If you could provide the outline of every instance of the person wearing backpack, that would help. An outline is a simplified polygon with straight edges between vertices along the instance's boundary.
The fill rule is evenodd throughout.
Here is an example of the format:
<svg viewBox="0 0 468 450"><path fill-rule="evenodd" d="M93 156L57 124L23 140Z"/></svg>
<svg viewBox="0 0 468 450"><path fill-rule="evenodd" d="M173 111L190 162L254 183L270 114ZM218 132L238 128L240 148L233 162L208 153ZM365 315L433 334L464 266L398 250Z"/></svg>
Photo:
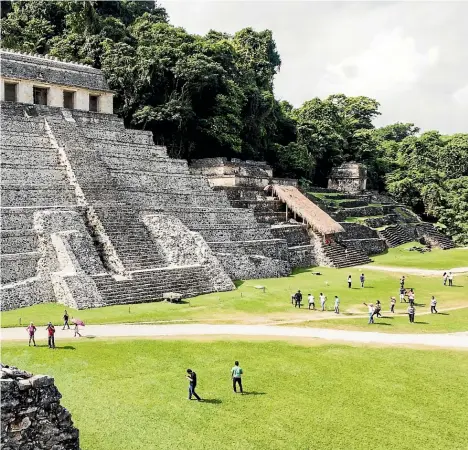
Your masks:
<svg viewBox="0 0 468 450"><path fill-rule="evenodd" d="M234 366L231 370L231 374L233 385L233 389L234 393L237 393L236 387L238 383L240 389L240 393L243 394L242 379L243 371L241 367L239 367L239 361L235 361L235 365Z"/></svg>

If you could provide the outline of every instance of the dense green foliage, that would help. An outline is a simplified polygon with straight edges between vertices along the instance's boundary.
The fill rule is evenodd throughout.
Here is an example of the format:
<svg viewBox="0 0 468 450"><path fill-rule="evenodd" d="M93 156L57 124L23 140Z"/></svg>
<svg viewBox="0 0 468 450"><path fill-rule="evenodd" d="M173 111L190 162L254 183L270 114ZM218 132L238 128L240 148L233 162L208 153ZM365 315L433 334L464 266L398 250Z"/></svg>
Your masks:
<svg viewBox="0 0 468 450"><path fill-rule="evenodd" d="M116 94L116 112L124 118L127 125L152 130L156 143L165 145L171 157L194 158L220 156L265 160L272 164L277 175L308 179L315 184L324 185L332 166L348 161L364 162L369 168L369 187L390 192L398 199L414 206L417 211L439 220L459 242L468 242L468 135L441 136L436 131L417 136L419 129L412 124L396 124L376 129L371 121L379 115L379 103L372 98L332 95L325 99L313 98L298 108L275 99L273 91L274 77L282 64L271 31L256 31L248 27L232 35L212 30L204 36L192 35L170 24L165 10L152 1L57 1L35 0L2 2L2 45L13 49L51 54L63 59L87 63L102 68Z"/></svg>
<svg viewBox="0 0 468 450"><path fill-rule="evenodd" d="M120 450L175 449L184 450L291 449L458 450L465 449L468 436L466 421L468 411L466 374L468 370L468 354L462 351L418 350L386 347L378 348L305 342L301 345L282 342L256 342L228 341L206 342L151 340L90 340L83 338L57 343L58 347L54 352L45 347L30 348L24 343L2 343L2 362L36 373L46 373L52 376L63 397L61 403L71 412L74 423L80 431L80 447L84 450ZM243 388L249 395L233 394L229 371L237 358L244 372ZM187 383L185 369L192 367L198 375L197 391L207 402L187 401Z"/></svg>

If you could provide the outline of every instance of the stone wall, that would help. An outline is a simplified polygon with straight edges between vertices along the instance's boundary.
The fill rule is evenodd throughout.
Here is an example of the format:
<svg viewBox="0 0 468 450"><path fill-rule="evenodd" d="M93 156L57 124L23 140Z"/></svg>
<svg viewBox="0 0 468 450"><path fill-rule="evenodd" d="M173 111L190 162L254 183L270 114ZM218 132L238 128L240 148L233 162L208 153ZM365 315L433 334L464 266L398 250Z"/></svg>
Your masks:
<svg viewBox="0 0 468 450"><path fill-rule="evenodd" d="M351 248L362 252L368 255L376 255L385 252L387 249L387 245L384 239L374 238L370 238L366 239L352 239L340 241L348 248Z"/></svg>
<svg viewBox="0 0 468 450"><path fill-rule="evenodd" d="M346 231L337 235L337 240L355 239L378 238L377 232L367 226L356 223L340 222L340 224Z"/></svg>
<svg viewBox="0 0 468 450"><path fill-rule="evenodd" d="M333 168L328 183L328 189L336 189L340 191L352 193L356 193L364 191L366 189L367 175L367 169L361 164L354 163L350 162L351 163L345 163L338 167Z"/></svg>
<svg viewBox="0 0 468 450"><path fill-rule="evenodd" d="M74 426L70 414L67 409L60 405L61 394L54 384L54 379L45 375L36 375L2 364L0 385L2 402L1 413L1 446L3 450L79 450L79 431Z"/></svg>

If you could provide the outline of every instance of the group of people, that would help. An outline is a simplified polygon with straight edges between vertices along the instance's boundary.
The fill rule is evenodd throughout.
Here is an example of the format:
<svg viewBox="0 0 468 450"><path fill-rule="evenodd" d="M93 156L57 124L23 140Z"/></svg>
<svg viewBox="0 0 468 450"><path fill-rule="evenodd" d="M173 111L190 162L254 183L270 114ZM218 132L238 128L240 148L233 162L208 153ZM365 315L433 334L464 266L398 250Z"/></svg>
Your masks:
<svg viewBox="0 0 468 450"><path fill-rule="evenodd" d="M448 286L453 286L453 273L451 272L444 272L443 277L443 285L446 286L448 281Z"/></svg>
<svg viewBox="0 0 468 450"><path fill-rule="evenodd" d="M299 289L296 293L291 296L291 303L296 307L301 307L302 300L303 298L302 294ZM308 310L316 310L315 303L315 296L309 293L307 297L308 303ZM320 305L321 311L325 311L325 307L327 299L327 297L321 292L319 296ZM334 312L339 315L339 310L340 300L338 296L335 296L334 303Z"/></svg>
<svg viewBox="0 0 468 450"><path fill-rule="evenodd" d="M52 322L48 322L46 329L48 336L48 347L55 350L55 334L56 330ZM32 321L26 329L28 333L29 337L29 342L28 344L30 347L33 342L33 346L37 346L35 340L35 335L37 328ZM63 326L62 330L70 329L69 320L69 315L66 309L63 316ZM79 330L78 322L74 322L74 337L78 336L81 337Z"/></svg>
<svg viewBox="0 0 468 450"><path fill-rule="evenodd" d="M244 393L242 384L242 380L243 370L239 365L239 361L235 361L234 365L231 370L231 375L233 391L235 393L237 393L237 386L239 387L239 391L242 395ZM197 394L195 390L197 386L197 376L196 372L191 369L187 369L186 373L187 373L186 377L189 381L188 396L188 400L191 400L193 395L198 401L203 401L201 397Z"/></svg>

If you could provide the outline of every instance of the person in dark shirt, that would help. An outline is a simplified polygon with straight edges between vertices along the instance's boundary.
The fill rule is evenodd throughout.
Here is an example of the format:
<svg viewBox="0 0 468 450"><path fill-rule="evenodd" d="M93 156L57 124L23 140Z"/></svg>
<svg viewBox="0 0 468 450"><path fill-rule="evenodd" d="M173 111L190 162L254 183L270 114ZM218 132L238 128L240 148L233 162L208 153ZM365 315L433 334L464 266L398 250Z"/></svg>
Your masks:
<svg viewBox="0 0 468 450"><path fill-rule="evenodd" d="M188 399L191 400L192 398L192 394L198 401L202 400L195 391L195 390L197 383L197 376L195 372L190 369L187 369L187 375L186 377L189 381L189 394Z"/></svg>
<svg viewBox="0 0 468 450"><path fill-rule="evenodd" d="M295 295L295 307L301 307L302 298L302 294L300 290L299 289Z"/></svg>
<svg viewBox="0 0 468 450"><path fill-rule="evenodd" d="M411 323L414 323L415 314L415 310L414 306L410 305L407 310L409 318L409 322Z"/></svg>
<svg viewBox="0 0 468 450"><path fill-rule="evenodd" d="M69 316L67 310L64 311L63 322L64 320L63 328L62 328L64 331L65 327L69 327L67 328L70 329L69 322Z"/></svg>

